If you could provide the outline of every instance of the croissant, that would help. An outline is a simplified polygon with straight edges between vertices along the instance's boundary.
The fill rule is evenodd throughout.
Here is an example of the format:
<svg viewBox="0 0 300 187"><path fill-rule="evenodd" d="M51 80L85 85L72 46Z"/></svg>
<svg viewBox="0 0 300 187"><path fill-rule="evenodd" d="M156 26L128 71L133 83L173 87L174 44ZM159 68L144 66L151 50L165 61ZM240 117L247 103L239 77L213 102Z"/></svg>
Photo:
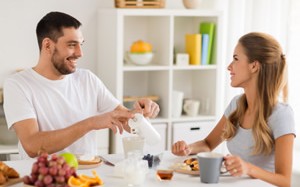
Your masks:
<svg viewBox="0 0 300 187"><path fill-rule="evenodd" d="M0 170L0 185L4 184L7 180L5 176L4 177L4 172Z"/></svg>
<svg viewBox="0 0 300 187"><path fill-rule="evenodd" d="M0 161L0 171L2 171L2 172L4 176L4 177L9 178L19 178L19 173L14 169L6 165L4 162Z"/></svg>

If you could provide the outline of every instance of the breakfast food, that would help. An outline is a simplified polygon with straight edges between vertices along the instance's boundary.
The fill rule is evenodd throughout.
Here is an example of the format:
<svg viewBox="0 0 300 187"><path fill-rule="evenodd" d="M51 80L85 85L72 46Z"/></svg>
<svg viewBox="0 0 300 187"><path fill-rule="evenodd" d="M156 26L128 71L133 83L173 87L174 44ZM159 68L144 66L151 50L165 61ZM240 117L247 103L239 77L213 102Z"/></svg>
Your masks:
<svg viewBox="0 0 300 187"><path fill-rule="evenodd" d="M152 45L149 43L145 42L141 40L137 40L139 41L135 41L132 45L130 49L130 52L133 53L143 53L152 52Z"/></svg>
<svg viewBox="0 0 300 187"><path fill-rule="evenodd" d="M82 156L78 156L78 164L81 165L91 165L98 164L102 161L101 160L98 156L92 156L84 155L80 155Z"/></svg>
<svg viewBox="0 0 300 187"><path fill-rule="evenodd" d="M148 155L144 155L142 159L148 161L148 167L151 168L153 164L153 155L147 154Z"/></svg>
<svg viewBox="0 0 300 187"><path fill-rule="evenodd" d="M190 167L192 171L198 171L199 170L199 166L197 158L190 158L185 160L184 159L184 163Z"/></svg>
<svg viewBox="0 0 300 187"><path fill-rule="evenodd" d="M147 161L148 163L148 167L150 168L155 167L160 164L161 159L159 155L155 155L147 154L148 155L144 155L142 159Z"/></svg>
<svg viewBox="0 0 300 187"><path fill-rule="evenodd" d="M5 164L4 162L0 161L0 185L5 183L6 182L10 179L17 178L19 178L19 173L14 169Z"/></svg>
<svg viewBox="0 0 300 187"><path fill-rule="evenodd" d="M31 172L30 176L26 176L23 178L23 182L28 185L33 185L39 187L47 186L51 184L51 185L58 186L66 186L69 178L72 176L77 177L76 170L74 167L70 167L66 162L64 158L64 157L56 155L57 154L50 155L52 156L48 158L48 154L46 153L42 153L37 159L37 161L33 163Z"/></svg>
<svg viewBox="0 0 300 187"><path fill-rule="evenodd" d="M1 170L0 172L0 185L5 183L6 181L6 177L5 177L3 172Z"/></svg>
<svg viewBox="0 0 300 187"><path fill-rule="evenodd" d="M78 162L77 158L74 154L67 152L63 152L65 153L62 153L58 156L62 156L65 160L67 164L71 167L74 167L76 170L78 167Z"/></svg>
<svg viewBox="0 0 300 187"><path fill-rule="evenodd" d="M163 181L164 180L171 180L173 176L173 170L157 170L156 174L158 178L158 179Z"/></svg>
<svg viewBox="0 0 300 187"><path fill-rule="evenodd" d="M71 176L68 181L68 185L71 187L84 187L97 186L105 184L103 182L98 175L95 170L92 171L93 177L82 174L78 175L77 177Z"/></svg>

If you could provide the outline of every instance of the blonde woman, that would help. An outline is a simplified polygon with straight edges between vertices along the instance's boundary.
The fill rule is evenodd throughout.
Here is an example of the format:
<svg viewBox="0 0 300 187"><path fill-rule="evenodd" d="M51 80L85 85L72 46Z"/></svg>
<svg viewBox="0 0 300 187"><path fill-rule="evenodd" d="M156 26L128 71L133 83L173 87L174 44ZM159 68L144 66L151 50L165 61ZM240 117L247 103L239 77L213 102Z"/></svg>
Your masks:
<svg viewBox="0 0 300 187"><path fill-rule="evenodd" d="M222 117L212 132L204 139L188 145L185 141L178 141L172 147L173 154L180 156L184 156L205 151L211 151L226 139L228 149L231 155L225 156L225 165L227 169L232 176L240 176L245 175L263 180L277 186L291 186L291 179L293 144L295 136L295 128L293 112L290 106L286 104L287 98L286 61L279 43L274 38L267 34L261 33L248 33L240 38L235 48L233 56L233 60L228 67L231 77L231 87L240 87L244 89L244 93L233 98ZM282 101L278 99L282 96Z"/></svg>

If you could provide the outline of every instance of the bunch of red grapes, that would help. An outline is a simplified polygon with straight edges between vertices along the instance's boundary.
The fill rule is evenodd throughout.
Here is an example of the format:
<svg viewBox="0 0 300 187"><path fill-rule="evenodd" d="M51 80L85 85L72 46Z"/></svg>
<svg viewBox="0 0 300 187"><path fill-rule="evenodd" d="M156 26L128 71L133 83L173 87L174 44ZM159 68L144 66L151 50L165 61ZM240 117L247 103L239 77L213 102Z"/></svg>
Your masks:
<svg viewBox="0 0 300 187"><path fill-rule="evenodd" d="M77 177L76 170L74 167L70 167L66 162L64 158L55 154L54 154L49 157L47 153L42 153L37 159L37 160L32 166L32 170L30 176L26 176L22 179L25 184L32 185L39 187L67 187L68 185L68 179L72 176Z"/></svg>

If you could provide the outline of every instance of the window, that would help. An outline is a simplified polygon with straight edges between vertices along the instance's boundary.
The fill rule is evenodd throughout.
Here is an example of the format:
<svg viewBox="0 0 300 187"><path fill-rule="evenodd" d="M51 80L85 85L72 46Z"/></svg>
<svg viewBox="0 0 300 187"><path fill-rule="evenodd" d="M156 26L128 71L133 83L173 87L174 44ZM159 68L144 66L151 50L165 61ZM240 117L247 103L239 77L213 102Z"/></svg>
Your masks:
<svg viewBox="0 0 300 187"><path fill-rule="evenodd" d="M300 151L300 125L299 127L300 121L300 86L299 82L300 78L300 62L299 58L300 44L300 26L299 22L300 14L300 1L296 0L291 0L291 4L290 7L291 9L289 17L289 24L287 34L287 60L289 68L288 67L289 78L288 76L289 82L289 102L292 107L294 111L295 120L297 137L295 140L295 145L296 149Z"/></svg>

